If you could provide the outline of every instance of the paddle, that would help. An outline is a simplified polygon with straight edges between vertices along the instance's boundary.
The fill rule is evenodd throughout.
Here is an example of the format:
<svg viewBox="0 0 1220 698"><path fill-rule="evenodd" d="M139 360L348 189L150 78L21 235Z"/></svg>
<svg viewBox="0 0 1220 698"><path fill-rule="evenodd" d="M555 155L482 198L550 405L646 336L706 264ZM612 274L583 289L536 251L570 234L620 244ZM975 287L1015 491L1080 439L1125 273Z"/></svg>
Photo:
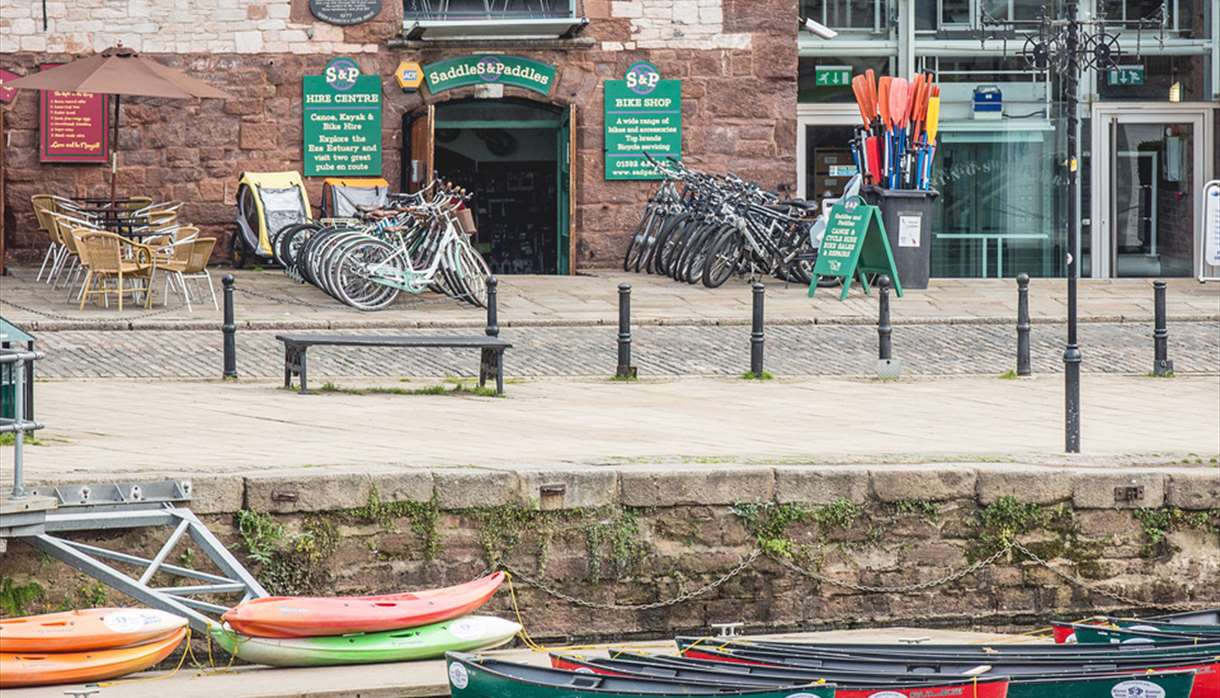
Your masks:
<svg viewBox="0 0 1220 698"><path fill-rule="evenodd" d="M889 111L891 123L891 138L893 142L891 153L892 162L889 180L891 189L899 187L903 139L903 132L905 128L908 81L904 78L895 78L890 85L889 94Z"/></svg>
<svg viewBox="0 0 1220 698"><path fill-rule="evenodd" d="M928 189L930 185L930 173L936 149L936 140L939 124L940 100L939 87L933 85L927 108L926 135L928 145L923 155L923 162L920 167L921 189Z"/></svg>
<svg viewBox="0 0 1220 698"><path fill-rule="evenodd" d="M882 133L878 135L884 136L884 157L882 161L882 173L888 176L891 168L891 139L887 132L892 126L890 110L890 94L892 78L888 76L883 76L879 79L878 88L878 97L877 104L881 120Z"/></svg>

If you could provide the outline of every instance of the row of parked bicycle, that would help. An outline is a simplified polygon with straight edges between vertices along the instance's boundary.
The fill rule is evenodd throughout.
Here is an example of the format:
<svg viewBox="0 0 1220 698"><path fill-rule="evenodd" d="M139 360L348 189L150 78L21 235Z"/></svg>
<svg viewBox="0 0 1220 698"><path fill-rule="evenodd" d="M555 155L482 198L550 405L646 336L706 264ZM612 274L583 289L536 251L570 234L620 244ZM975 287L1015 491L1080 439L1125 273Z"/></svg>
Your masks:
<svg viewBox="0 0 1220 698"><path fill-rule="evenodd" d="M287 220L283 215L265 229L265 244L256 237L251 247L262 250L292 278L314 285L338 300L359 310L372 311L388 307L403 290L416 295L428 289L485 308L490 268L472 242L473 222L467 203L472 195L438 178L429 186L413 194L390 194L382 191L373 197L349 198L344 205L325 212L333 216L312 220L306 215ZM267 210L286 212L291 208L277 199L286 188L251 185L239 193L239 228L247 213L262 209L264 220L272 219Z"/></svg>
<svg viewBox="0 0 1220 698"><path fill-rule="evenodd" d="M709 288L719 287L735 274L771 275L785 281L809 284L818 252L811 234L815 205L802 200L788 200L731 174L715 174L698 171L672 158L661 161L647 158L666 177L649 201L624 255L624 271L655 273L692 284L700 281Z"/></svg>

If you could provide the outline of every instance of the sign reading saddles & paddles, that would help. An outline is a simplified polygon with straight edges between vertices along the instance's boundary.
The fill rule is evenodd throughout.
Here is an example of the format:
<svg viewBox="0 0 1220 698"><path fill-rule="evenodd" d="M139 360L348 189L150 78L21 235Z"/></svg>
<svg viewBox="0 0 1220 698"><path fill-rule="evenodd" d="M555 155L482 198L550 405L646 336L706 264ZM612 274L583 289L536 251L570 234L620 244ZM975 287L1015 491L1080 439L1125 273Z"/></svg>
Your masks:
<svg viewBox="0 0 1220 698"><path fill-rule="evenodd" d="M814 294L820 277L840 277L842 281L841 301L847 298L853 278L857 278L865 292L869 292L868 273L889 274L897 295L901 297L903 293L879 208L865 203L860 196L843 198L831 208L824 236L818 250L818 255L808 293L811 298Z"/></svg>

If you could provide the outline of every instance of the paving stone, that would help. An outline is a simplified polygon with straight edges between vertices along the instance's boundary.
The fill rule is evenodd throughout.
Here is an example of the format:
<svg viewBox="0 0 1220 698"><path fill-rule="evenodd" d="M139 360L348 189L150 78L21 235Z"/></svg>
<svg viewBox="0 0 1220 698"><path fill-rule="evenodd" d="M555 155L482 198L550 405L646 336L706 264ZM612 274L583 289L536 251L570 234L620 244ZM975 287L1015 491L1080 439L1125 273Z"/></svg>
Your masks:
<svg viewBox="0 0 1220 698"><path fill-rule="evenodd" d="M245 508L259 512L276 513L333 511L357 508L367 504L371 486L371 479L363 473L326 471L317 473L303 472L299 470L276 470L267 472L256 472L245 477Z"/></svg>
<svg viewBox="0 0 1220 698"><path fill-rule="evenodd" d="M870 468L873 491L878 499L884 502L895 502L907 499L941 501L964 498L975 499L977 475L973 469L962 467L934 466L893 466Z"/></svg>
<svg viewBox="0 0 1220 698"><path fill-rule="evenodd" d="M522 498L532 506L544 509L570 509L607 507L617 503L619 490L618 472L608 469L589 469L579 470L569 469L527 469L517 470ZM545 486L560 486L563 493L543 494L540 489Z"/></svg>
<svg viewBox="0 0 1220 698"><path fill-rule="evenodd" d="M867 501L870 495L868 468L859 467L799 467L781 466L775 468L775 499L781 503L802 503L818 505L828 504L840 499L858 503Z"/></svg>
<svg viewBox="0 0 1220 698"><path fill-rule="evenodd" d="M1184 509L1199 510L1211 509L1220 507L1220 468L1212 467L1196 471L1180 472L1173 472L1167 475L1166 492L1166 504Z"/></svg>
<svg viewBox="0 0 1220 698"><path fill-rule="evenodd" d="M478 469L473 468L467 469L448 468L433 471L435 492L439 507L446 511L493 507L522 503L518 478L515 472Z"/></svg>
<svg viewBox="0 0 1220 698"><path fill-rule="evenodd" d="M1073 476L1073 502L1077 508L1110 509L1153 508L1162 506L1165 502L1165 475L1158 472L1110 473L1094 471L1074 471ZM1144 494L1142 498L1131 501L1115 501L1115 487L1144 487Z"/></svg>
<svg viewBox="0 0 1220 698"><path fill-rule="evenodd" d="M245 482L243 477L235 475L225 476L204 476L191 478L192 496L189 506L193 513L200 515L232 513L242 508L245 496Z"/></svg>
<svg viewBox="0 0 1220 698"><path fill-rule="evenodd" d="M1071 499L1073 491L1073 481L1072 477L1062 473L1048 471L1044 469L1006 469L1002 470L982 468L978 471L977 489L979 502L984 505L989 505L1004 496L1013 497L1024 503L1051 504Z"/></svg>
<svg viewBox="0 0 1220 698"><path fill-rule="evenodd" d="M376 487L379 499L383 502L396 502L400 501L423 502L429 501L433 498L434 490L434 478L430 472L415 470L404 470L400 472L384 473L375 473L370 475L372 485Z"/></svg>
<svg viewBox="0 0 1220 698"><path fill-rule="evenodd" d="M621 501L624 505L639 507L659 506L728 504L773 501L775 489L775 475L771 468L755 467L733 468L650 468L620 470Z"/></svg>

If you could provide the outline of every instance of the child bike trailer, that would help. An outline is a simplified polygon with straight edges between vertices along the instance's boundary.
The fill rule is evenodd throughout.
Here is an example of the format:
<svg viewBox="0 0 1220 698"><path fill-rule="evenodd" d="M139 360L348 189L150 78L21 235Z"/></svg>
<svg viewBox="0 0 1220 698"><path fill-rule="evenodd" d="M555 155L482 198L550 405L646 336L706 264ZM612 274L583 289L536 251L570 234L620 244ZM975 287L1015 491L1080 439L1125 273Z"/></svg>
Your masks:
<svg viewBox="0 0 1220 698"><path fill-rule="evenodd" d="M237 233L233 236L230 250L234 266L241 269L250 260L269 261L273 259L273 247L276 235L287 226L309 222L312 217L309 201L300 173L293 171L281 172L246 172L241 176L237 193Z"/></svg>
<svg viewBox="0 0 1220 698"><path fill-rule="evenodd" d="M343 218L358 217L359 208L381 208L386 204L389 188L389 182L382 178L326 178L323 183L321 210L321 218Z"/></svg>

